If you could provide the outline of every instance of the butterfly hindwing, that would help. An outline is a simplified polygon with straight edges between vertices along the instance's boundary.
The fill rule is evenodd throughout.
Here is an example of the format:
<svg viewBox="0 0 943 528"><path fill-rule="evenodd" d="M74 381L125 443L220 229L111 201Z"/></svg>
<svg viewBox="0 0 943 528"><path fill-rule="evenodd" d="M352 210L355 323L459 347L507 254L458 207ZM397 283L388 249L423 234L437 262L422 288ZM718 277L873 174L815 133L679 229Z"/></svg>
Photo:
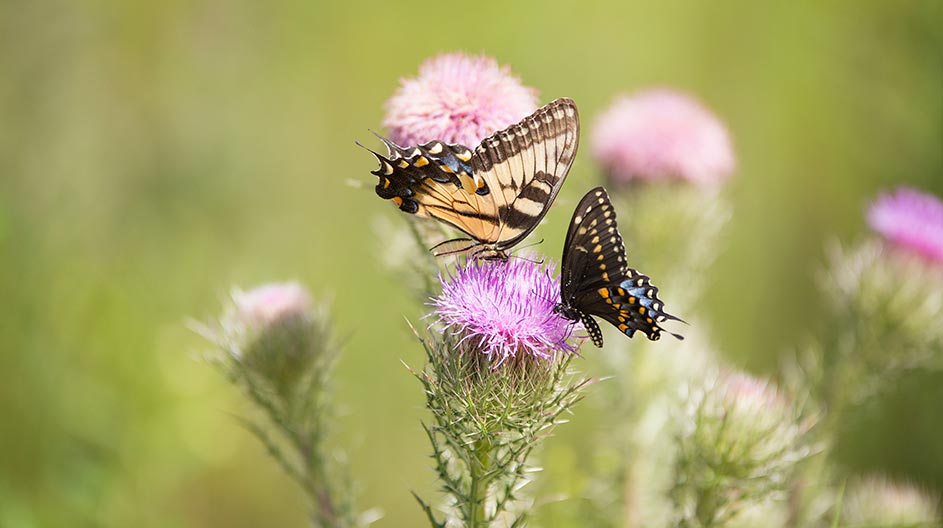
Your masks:
<svg viewBox="0 0 943 528"><path fill-rule="evenodd" d="M658 289L652 285L649 277L627 266L624 245L617 226L614 209L604 188L598 187L586 194L575 210L565 241L561 281L561 304L559 311L573 320L581 319L585 322L588 316L598 316L616 326L621 332L630 337L640 330L651 340L659 339L662 329L659 323L677 318L665 312L663 304L657 295ZM602 339L598 332L591 332L594 344L601 347Z"/></svg>
<svg viewBox="0 0 943 528"><path fill-rule="evenodd" d="M386 138L380 137L388 149L388 158L373 151L381 166L373 172L379 179L375 191L381 198L394 200L400 208L407 212L416 213L419 205L415 197L417 192L421 192L424 180L428 179L435 183L454 186L472 186L470 159L473 153L466 147L434 141L409 149L404 149Z"/></svg>
<svg viewBox="0 0 943 528"><path fill-rule="evenodd" d="M432 249L437 254L467 252L487 258L507 259L505 251L524 239L543 218L563 183L575 157L579 134L579 120L575 104L571 99L562 98L549 103L518 123L485 139L473 152L463 146L434 141L418 147L402 148L383 138L389 152L387 157L374 152L381 166L372 173L380 178L375 191L383 198L392 200L405 212L442 221L464 232L470 238L450 240Z"/></svg>

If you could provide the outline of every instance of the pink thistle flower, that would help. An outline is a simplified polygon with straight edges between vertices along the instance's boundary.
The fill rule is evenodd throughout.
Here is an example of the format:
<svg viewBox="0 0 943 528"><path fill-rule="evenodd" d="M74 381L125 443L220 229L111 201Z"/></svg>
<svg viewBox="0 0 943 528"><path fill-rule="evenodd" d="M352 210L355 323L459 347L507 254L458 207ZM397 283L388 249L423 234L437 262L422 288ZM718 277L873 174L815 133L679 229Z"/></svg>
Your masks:
<svg viewBox="0 0 943 528"><path fill-rule="evenodd" d="M882 194L870 207L867 217L871 228L888 241L913 253L918 254L934 262L943 263L943 202L935 196L904 187L899 189L893 194Z"/></svg>
<svg viewBox="0 0 943 528"><path fill-rule="evenodd" d="M296 282L274 283L264 285L245 292L236 289L232 294L235 308L235 314L239 321L254 328L264 328L284 320L304 315L310 312L312 305L312 301L305 288Z"/></svg>
<svg viewBox="0 0 943 528"><path fill-rule="evenodd" d="M622 95L596 120L591 139L591 147L594 158L608 171L612 183L628 183L634 180L650 181L677 180L704 185L723 183L735 169L735 161L729 136L725 126L707 109L694 99L684 94L666 89L656 89L638 93L633 96Z"/></svg>
<svg viewBox="0 0 943 528"><path fill-rule="evenodd" d="M537 107L536 90L523 86L518 78L512 75L508 67L502 67L492 58L485 56L471 56L460 53L438 55L425 61L420 67L418 77L401 79L401 86L386 104L387 113L383 123L388 130L390 139L399 145L415 145L434 140L465 145L474 148L483 138L518 121L533 112Z"/></svg>
<svg viewBox="0 0 943 528"><path fill-rule="evenodd" d="M558 353L575 353L580 345L569 342L574 324L552 310L559 301L559 279L551 265L545 266L523 259L514 259L507 262L474 261L464 267L459 267L454 276L440 276L443 290L440 296L432 299L434 313L445 326L461 334L463 340L479 348L480 352L498 365L510 358L529 357L550 360Z"/></svg>

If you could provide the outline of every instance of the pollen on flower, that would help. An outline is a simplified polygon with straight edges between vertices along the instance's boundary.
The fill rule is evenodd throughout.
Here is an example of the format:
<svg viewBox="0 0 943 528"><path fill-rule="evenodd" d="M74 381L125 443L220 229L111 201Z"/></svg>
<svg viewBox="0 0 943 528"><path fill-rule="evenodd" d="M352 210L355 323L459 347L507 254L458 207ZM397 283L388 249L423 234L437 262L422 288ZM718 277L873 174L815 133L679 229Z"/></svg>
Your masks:
<svg viewBox="0 0 943 528"><path fill-rule="evenodd" d="M386 104L387 113L383 123L388 130L390 139L401 145L414 145L436 140L464 145L474 148L481 140L495 132L517 122L537 109L536 90L523 85L518 78L512 75L508 67L502 67L492 58L485 56L472 56L461 53L439 54L420 65L418 77L401 79L401 86Z"/></svg>
<svg viewBox="0 0 943 528"><path fill-rule="evenodd" d="M612 183L627 183L634 180L650 181L677 180L706 185L723 183L734 170L735 161L727 129L711 112L694 99L684 94L669 89L655 89L641 92L631 96L622 95L598 118L592 131L591 147L594 158L608 171Z"/></svg>
<svg viewBox="0 0 943 528"><path fill-rule="evenodd" d="M868 212L869 225L886 240L908 251L922 256L934 262L943 263L943 202L935 196L904 187L891 194L883 194L872 204Z"/></svg>
<svg viewBox="0 0 943 528"><path fill-rule="evenodd" d="M573 324L552 310L559 301L559 280L551 265L544 266L524 259L513 259L505 263L499 262L475 261L457 269L454 274L440 277L443 292L432 300L434 313L447 329L461 334L464 342L476 348L497 365L511 358L528 356L543 359L552 359L557 353L574 353L579 347L573 340Z"/></svg>

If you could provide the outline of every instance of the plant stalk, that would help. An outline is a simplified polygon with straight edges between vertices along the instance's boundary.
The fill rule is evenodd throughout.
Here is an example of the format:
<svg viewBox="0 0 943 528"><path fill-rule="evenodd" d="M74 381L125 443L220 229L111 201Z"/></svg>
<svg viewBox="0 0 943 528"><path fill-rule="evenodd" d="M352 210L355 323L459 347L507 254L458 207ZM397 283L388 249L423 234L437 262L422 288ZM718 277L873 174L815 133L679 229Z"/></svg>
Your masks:
<svg viewBox="0 0 943 528"><path fill-rule="evenodd" d="M468 512L467 518L468 522L468 528L476 528L486 525L486 510L488 483L485 477L490 467L491 461L491 442L483 437L475 442L473 455L470 467L470 482Z"/></svg>

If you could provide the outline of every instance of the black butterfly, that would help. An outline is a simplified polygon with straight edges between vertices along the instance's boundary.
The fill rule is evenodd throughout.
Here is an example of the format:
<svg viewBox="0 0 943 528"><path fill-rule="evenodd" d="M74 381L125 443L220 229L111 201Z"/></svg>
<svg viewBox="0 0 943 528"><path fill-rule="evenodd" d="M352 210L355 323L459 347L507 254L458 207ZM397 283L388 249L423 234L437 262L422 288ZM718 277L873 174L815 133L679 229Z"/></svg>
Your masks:
<svg viewBox="0 0 943 528"><path fill-rule="evenodd" d="M474 257L507 260L506 251L524 239L543 218L563 184L577 151L579 136L579 119L575 102L566 98L560 98L544 106L520 122L485 139L473 152L465 146L433 141L417 147L403 148L381 136L388 149L388 158L373 151L381 167L371 172L380 178L375 190L380 197L391 200L404 212L442 221L464 232L468 237L446 241L431 249L437 255L467 253Z"/></svg>
<svg viewBox="0 0 943 528"><path fill-rule="evenodd" d="M599 326L592 316L598 316L611 323L627 336L632 337L637 330L642 330L650 340L659 340L662 329L658 324L667 320L682 320L663 311L663 304L657 297L658 289L650 283L650 278L627 266L623 242L617 228L615 212L605 189L597 186L584 196L575 210L566 237L562 260L561 285L561 303L555 306L554 311L573 321L582 321L596 347L602 347L603 339ZM677 334L670 334L679 339L684 338Z"/></svg>

